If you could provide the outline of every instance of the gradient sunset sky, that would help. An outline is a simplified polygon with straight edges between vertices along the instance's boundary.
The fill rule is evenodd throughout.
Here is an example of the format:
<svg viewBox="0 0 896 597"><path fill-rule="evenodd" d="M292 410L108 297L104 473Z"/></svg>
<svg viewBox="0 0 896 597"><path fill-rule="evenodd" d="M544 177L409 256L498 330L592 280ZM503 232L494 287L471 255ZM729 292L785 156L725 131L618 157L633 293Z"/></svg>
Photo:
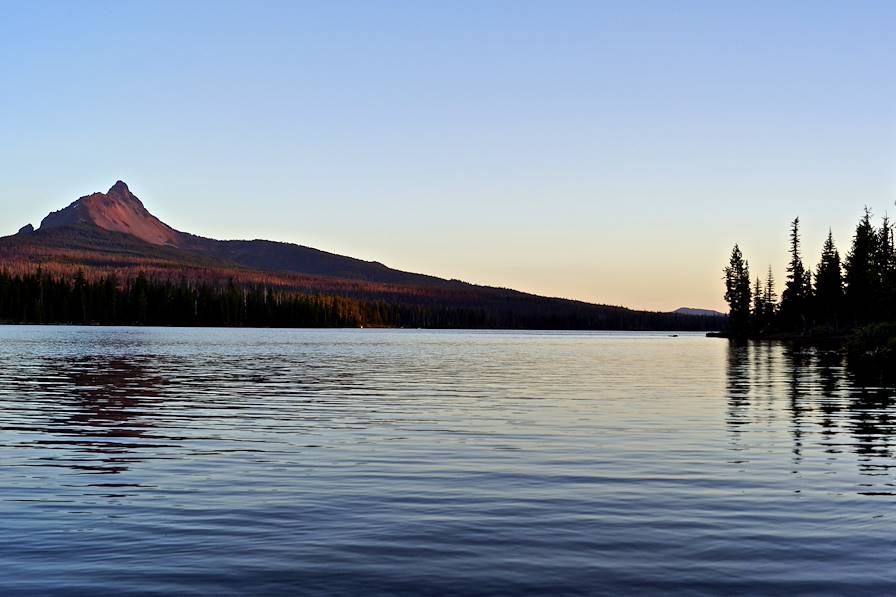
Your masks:
<svg viewBox="0 0 896 597"><path fill-rule="evenodd" d="M217 238L265 238L295 242L404 269L551 295L650 309L722 308L721 269L736 241L758 273L772 265L783 280L789 220L798 214L803 221L806 261L814 267L829 225L843 252L864 205L896 215L896 2L424 2L4 2L0 28L1 234L9 234L84 195L124 180L149 209L175 228Z"/></svg>

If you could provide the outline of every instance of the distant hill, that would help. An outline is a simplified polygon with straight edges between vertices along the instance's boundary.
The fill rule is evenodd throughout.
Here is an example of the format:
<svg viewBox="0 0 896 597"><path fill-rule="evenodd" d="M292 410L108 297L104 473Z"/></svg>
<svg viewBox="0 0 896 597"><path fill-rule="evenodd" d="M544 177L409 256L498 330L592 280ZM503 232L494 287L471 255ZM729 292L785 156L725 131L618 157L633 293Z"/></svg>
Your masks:
<svg viewBox="0 0 896 597"><path fill-rule="evenodd" d="M291 293L306 296L328 296L349 298L365 313L399 307L405 313L400 321L388 315L381 319L390 325L457 326L553 329L650 329L711 330L720 327L717 317L695 312L660 313L534 295L508 289L483 286L390 268L380 263L353 258L298 245L264 240L214 240L173 229L150 213L124 182L118 181L105 193L92 193L45 217L37 230L27 224L14 235L0 238L0 270L14 277L30 275L39 267L42 274L71 280L80 270L89 281L115 275L116 285L127 285L141 273L158 284L177 283L191 288L206 287L204 292L216 292L233 283L247 290L265 288L281 297Z"/></svg>
<svg viewBox="0 0 896 597"><path fill-rule="evenodd" d="M676 314L693 316L712 317L727 317L727 315L718 311L705 309L682 307L672 312Z"/></svg>

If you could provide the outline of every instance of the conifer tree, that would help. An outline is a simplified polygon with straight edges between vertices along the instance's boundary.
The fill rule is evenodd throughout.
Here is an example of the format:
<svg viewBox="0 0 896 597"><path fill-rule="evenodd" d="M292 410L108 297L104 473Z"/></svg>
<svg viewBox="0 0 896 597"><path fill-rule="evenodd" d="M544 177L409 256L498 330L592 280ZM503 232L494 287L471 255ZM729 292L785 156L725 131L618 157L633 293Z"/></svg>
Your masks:
<svg viewBox="0 0 896 597"><path fill-rule="evenodd" d="M781 309L781 315L784 325L792 330L805 330L807 323L807 310L811 293L811 273L806 270L802 262L800 251L799 220L797 216L791 224L790 241L790 261L787 268L788 277L782 294Z"/></svg>
<svg viewBox="0 0 896 597"><path fill-rule="evenodd" d="M844 270L845 298L851 320L856 323L863 323L874 319L874 304L878 288L878 282L875 265L878 241L878 237L871 222L871 211L866 207L864 215L857 226L854 236L851 249L846 259Z"/></svg>
<svg viewBox="0 0 896 597"><path fill-rule="evenodd" d="M881 274L885 274L893 267L894 253L893 225L891 224L887 215L882 218L881 226L877 233L877 250L875 254L875 264L878 270Z"/></svg>
<svg viewBox="0 0 896 597"><path fill-rule="evenodd" d="M766 309L765 318L767 325L771 325L773 323L776 312L777 302L777 298L775 286L775 281L771 265L769 265L767 275L764 293L764 299L763 301Z"/></svg>
<svg viewBox="0 0 896 597"><path fill-rule="evenodd" d="M78 317L77 321L85 324L88 320L87 283L83 270L79 269L76 274L74 280L74 294L76 310Z"/></svg>
<svg viewBox="0 0 896 597"><path fill-rule="evenodd" d="M843 296L841 262L840 257L833 240L832 232L830 231L824 245L820 262L816 270L815 283L815 302L817 321L837 327L842 309Z"/></svg>
<svg viewBox="0 0 896 597"><path fill-rule="evenodd" d="M762 291L762 283L757 275L754 284L752 294L752 328L754 332L761 332L765 327L765 319L766 309L764 301L764 297Z"/></svg>
<svg viewBox="0 0 896 597"><path fill-rule="evenodd" d="M889 218L885 215L882 219L882 223L877 235L878 240L875 255L875 268L877 273L878 293L876 299L876 313L878 319L887 320L892 320L896 314L896 306L894 302L896 298L896 248L894 248L893 225L890 224Z"/></svg>
<svg viewBox="0 0 896 597"><path fill-rule="evenodd" d="M732 250L729 264L724 270L726 292L725 299L729 306L729 325L731 333L737 336L744 336L748 334L750 325L751 295L749 265L744 259L737 243Z"/></svg>

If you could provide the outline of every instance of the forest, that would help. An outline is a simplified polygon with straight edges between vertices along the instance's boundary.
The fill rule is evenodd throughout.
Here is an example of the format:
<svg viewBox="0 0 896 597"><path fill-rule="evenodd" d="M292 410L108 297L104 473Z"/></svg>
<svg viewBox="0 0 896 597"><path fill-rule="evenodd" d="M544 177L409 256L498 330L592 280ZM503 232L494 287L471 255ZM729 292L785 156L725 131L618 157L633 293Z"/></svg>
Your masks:
<svg viewBox="0 0 896 597"><path fill-rule="evenodd" d="M388 327L489 329L713 330L720 326L719 318L638 311L565 300L502 294L484 300L479 304L456 297L441 300L436 296L391 296L389 300L299 292L261 283L245 284L233 279L223 282L201 280L153 278L140 271L134 278L120 278L114 274L88 276L81 270L70 276L49 273L39 268L29 273L14 273L0 269L0 322L121 325L272 327Z"/></svg>
<svg viewBox="0 0 896 597"><path fill-rule="evenodd" d="M738 245L733 247L728 265L724 269L725 299L729 306L728 335L736 338L793 337L828 339L848 339L852 346L888 359L896 356L896 251L894 247L894 226L885 215L876 226L870 209L866 208L855 229L849 250L842 259L830 230L814 269L805 265L802 256L799 217L793 220L790 227L789 257L783 289L778 299L774 276L770 267L764 279L752 277L749 264Z"/></svg>

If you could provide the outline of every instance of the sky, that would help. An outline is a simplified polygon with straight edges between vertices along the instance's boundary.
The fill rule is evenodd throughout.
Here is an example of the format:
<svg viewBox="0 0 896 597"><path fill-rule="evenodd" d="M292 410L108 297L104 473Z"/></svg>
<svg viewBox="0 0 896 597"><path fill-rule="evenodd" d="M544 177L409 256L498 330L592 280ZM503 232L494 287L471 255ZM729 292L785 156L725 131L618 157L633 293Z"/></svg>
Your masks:
<svg viewBox="0 0 896 597"><path fill-rule="evenodd" d="M737 241L756 272L770 267L783 280L789 221L801 217L806 262L814 266L829 227L843 253L864 206L896 216L896 2L749 2L449 1L205 2L0 2L0 234L8 234L89 193L124 179L149 210L177 229L216 238L263 238L299 243L408 270L544 294L665 311L684 306L723 309L721 271Z"/></svg>

